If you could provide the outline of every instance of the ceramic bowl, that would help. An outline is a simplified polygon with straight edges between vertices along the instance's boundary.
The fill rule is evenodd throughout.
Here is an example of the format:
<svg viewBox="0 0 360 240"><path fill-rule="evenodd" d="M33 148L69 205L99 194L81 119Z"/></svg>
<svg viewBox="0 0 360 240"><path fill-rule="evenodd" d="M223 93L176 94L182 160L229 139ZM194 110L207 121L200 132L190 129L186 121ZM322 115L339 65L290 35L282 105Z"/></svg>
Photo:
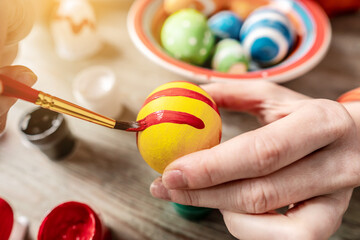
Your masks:
<svg viewBox="0 0 360 240"><path fill-rule="evenodd" d="M233 74L223 73L202 67L192 65L174 58L167 54L160 44L160 34L163 23L168 16L163 9L163 0L136 0L129 11L128 20L128 30L132 40L138 49L146 56L156 63L169 70L189 79L201 82L222 81L257 80L266 80L280 83L294 79L306 73L316 66L321 61L328 49L331 39L331 29L328 17L320 7L314 1L300 0L269 0L267 4L275 4L283 9L292 21L297 34L297 44L289 55L280 63L272 67L242 74ZM250 2L252 0L243 0Z"/></svg>

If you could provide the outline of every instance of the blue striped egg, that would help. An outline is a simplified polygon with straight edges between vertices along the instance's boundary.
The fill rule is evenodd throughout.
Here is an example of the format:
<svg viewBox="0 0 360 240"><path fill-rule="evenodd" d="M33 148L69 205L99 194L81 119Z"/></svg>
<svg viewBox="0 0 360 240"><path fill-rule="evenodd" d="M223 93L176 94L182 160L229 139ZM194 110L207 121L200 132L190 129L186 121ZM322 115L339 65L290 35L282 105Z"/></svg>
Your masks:
<svg viewBox="0 0 360 240"><path fill-rule="evenodd" d="M213 33L219 38L222 39L228 38L239 39L240 30L242 26L243 22L236 14L230 11L221 11L211 17L208 21L208 25Z"/></svg>
<svg viewBox="0 0 360 240"><path fill-rule="evenodd" d="M262 7L253 12L245 21L240 32L240 40L246 53L254 61L263 66L270 66L278 63L284 59L288 54L293 46L295 41L295 33L293 25L287 16L278 10L268 7Z"/></svg>

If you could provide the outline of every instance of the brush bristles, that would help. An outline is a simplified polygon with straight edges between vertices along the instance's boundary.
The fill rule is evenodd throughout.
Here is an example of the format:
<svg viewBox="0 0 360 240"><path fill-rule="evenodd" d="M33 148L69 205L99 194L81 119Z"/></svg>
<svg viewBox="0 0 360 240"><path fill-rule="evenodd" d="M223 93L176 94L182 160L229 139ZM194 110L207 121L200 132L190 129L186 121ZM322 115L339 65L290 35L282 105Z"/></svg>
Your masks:
<svg viewBox="0 0 360 240"><path fill-rule="evenodd" d="M115 125L114 129L124 130L131 131L135 131L140 128L140 123L136 122L127 122L117 121Z"/></svg>

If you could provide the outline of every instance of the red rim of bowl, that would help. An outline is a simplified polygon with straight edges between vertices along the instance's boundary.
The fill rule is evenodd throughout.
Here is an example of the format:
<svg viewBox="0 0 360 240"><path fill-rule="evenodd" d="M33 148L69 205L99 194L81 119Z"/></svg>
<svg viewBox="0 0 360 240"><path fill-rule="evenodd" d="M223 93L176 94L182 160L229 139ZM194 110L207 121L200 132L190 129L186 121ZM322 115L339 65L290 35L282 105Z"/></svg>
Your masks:
<svg viewBox="0 0 360 240"><path fill-rule="evenodd" d="M144 15L147 8L154 0L137 0L130 10L128 18L128 29L131 37L140 51L145 51L148 57L162 65L180 74L199 79L200 78L210 81L215 80L217 81L222 80L265 80L277 82L284 82L296 78L315 67L323 58L330 44L331 38L331 29L328 17L319 5L313 1L299 0L297 1L310 15L313 20L314 27L316 30L315 38L310 49L298 60L289 64L280 64L274 67L260 71L250 72L243 74L230 74L222 73L208 69L192 65L173 58L156 47L148 37L142 26Z"/></svg>

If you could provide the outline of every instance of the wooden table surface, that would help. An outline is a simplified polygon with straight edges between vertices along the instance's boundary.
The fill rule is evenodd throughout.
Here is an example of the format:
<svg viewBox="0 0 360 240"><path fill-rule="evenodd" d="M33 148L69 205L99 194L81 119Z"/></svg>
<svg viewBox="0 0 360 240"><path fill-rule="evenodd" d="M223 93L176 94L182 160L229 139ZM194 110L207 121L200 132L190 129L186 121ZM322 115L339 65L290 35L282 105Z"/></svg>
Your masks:
<svg viewBox="0 0 360 240"><path fill-rule="evenodd" d="M134 134L108 129L72 118L66 118L78 142L75 152L65 160L58 162L49 161L40 151L24 146L18 128L19 119L25 112L35 107L27 103L19 102L10 111L6 133L0 140L0 196L8 200L11 204L17 216L24 215L30 219L29 239L36 239L39 224L48 210L63 202L73 200L87 203L100 213L105 222L113 231L117 239L233 239L224 225L221 214L215 210L208 218L198 222L187 221L178 216L169 203L152 197L149 192L149 185L158 175L142 159L137 149ZM102 5L97 8L100 33L106 41L106 45L99 55L86 60L74 63L61 60L55 53L51 36L48 27L44 23L35 25L33 31L22 43L18 58L15 63L27 66L35 71L39 77L36 88L74 102L71 89L74 77L78 72L86 67L99 64L109 66L115 71L122 86L121 93L126 101L126 110L122 118L127 120L134 119L147 95L158 85L183 78L164 70L147 59L135 48L128 35L126 27L126 15L132 1L124 0L114 5ZM290 88L313 97L334 99L345 91L360 85L360 13L332 18L333 38L330 49L325 59L308 74L284 85ZM355 193L342 225L338 232L332 239L360 239L360 193ZM254 118L244 114L222 111L223 123L223 142L243 132L259 127Z"/></svg>

